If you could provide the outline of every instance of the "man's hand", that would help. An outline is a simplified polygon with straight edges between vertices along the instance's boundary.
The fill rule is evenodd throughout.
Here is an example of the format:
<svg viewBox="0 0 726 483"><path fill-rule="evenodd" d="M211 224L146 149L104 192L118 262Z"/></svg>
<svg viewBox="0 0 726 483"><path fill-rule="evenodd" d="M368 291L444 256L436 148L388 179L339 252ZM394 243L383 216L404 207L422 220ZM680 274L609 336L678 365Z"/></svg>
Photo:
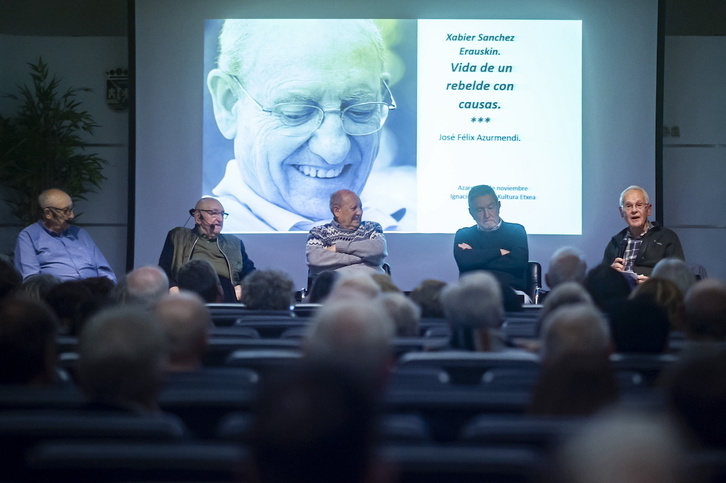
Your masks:
<svg viewBox="0 0 726 483"><path fill-rule="evenodd" d="M238 301L240 301L242 298L242 286L240 285L236 285L234 286L235 296Z"/></svg>
<svg viewBox="0 0 726 483"><path fill-rule="evenodd" d="M457 245L460 249L467 250L473 249L472 248L469 244L465 243L461 243Z"/></svg>
<svg viewBox="0 0 726 483"><path fill-rule="evenodd" d="M505 249L500 249L500 252L502 256L504 256L510 253L510 251Z"/></svg>
<svg viewBox="0 0 726 483"><path fill-rule="evenodd" d="M637 283L639 284L643 283L648 280L649 277L644 275L638 275L637 278Z"/></svg>
<svg viewBox="0 0 726 483"><path fill-rule="evenodd" d="M180 291L179 287L177 286L171 286L169 289L169 294L178 294Z"/></svg>
<svg viewBox="0 0 726 483"><path fill-rule="evenodd" d="M336 245L330 245L332 246L328 246L324 247L325 249L329 251L336 252Z"/></svg>
<svg viewBox="0 0 726 483"><path fill-rule="evenodd" d="M623 258L616 258L611 265L611 267L618 271L623 271L624 269L624 264L625 262Z"/></svg>

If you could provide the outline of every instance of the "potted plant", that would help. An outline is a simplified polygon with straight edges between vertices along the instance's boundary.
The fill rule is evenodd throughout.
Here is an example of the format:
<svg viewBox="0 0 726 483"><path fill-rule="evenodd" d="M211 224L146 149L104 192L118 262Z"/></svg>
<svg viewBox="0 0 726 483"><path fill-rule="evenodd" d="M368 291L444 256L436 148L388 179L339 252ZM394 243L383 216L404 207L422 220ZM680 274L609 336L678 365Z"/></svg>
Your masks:
<svg viewBox="0 0 726 483"><path fill-rule="evenodd" d="M83 134L92 135L97 125L91 114L81 108L76 96L80 92L90 92L89 88L69 88L63 92L60 88L60 79L55 76L50 77L47 64L40 57L37 63L29 63L32 85L19 86L19 94L3 93L4 97L20 101L14 116L4 118L0 115L0 182L10 191L5 200L12 214L25 226L39 219L40 215L36 200L41 191L50 188L58 188L67 192L72 199L85 199L87 193L96 191L105 177L101 172L106 161L95 154L85 152L89 144L82 139Z"/></svg>

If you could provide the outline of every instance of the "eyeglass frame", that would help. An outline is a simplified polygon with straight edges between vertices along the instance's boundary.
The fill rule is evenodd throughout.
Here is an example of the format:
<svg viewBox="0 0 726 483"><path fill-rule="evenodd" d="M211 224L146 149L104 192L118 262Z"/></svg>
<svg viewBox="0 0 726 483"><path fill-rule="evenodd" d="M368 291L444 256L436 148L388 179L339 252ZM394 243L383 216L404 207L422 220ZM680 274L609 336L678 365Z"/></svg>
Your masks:
<svg viewBox="0 0 726 483"><path fill-rule="evenodd" d="M261 111L269 115L273 116L273 109L277 106L284 104L297 104L301 106L311 107L319 109L323 114L317 127L308 134L313 133L322 126L327 112L331 112L340 111L341 123L346 134L353 136L364 136L376 133L382 129L385 124L385 120L375 131L363 134L353 134L345 130L343 119L343 114L348 110L356 106L364 104L379 104L386 105L389 111L397 109L397 105L389 86L383 78L381 80L390 98L390 102L380 101L372 101L353 104L343 109L323 109L319 106L311 104L307 104L300 102L288 102L275 104L270 108L266 108L258 101L246 90L237 76L232 74L227 74L235 80L240 88L256 105ZM386 121L388 116L386 115Z"/></svg>
<svg viewBox="0 0 726 483"><path fill-rule="evenodd" d="M74 212L74 207L72 204L70 207L64 208L59 208L51 206L47 206L42 209L46 210L44 209L50 209L57 212L61 213L64 216L68 216L72 213Z"/></svg>
<svg viewBox="0 0 726 483"><path fill-rule="evenodd" d="M215 210L198 209L194 209L194 211L201 212L206 214L209 216L213 217L217 217L221 216L223 220L224 219L227 219L229 215L230 214L226 212L222 212Z"/></svg>

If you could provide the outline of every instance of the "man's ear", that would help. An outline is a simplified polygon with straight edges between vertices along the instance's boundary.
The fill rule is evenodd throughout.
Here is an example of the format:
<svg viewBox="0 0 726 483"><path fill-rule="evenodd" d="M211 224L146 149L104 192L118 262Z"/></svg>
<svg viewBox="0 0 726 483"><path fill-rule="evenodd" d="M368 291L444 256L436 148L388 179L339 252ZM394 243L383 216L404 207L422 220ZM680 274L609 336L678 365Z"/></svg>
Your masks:
<svg viewBox="0 0 726 483"><path fill-rule="evenodd" d="M217 125L222 135L228 139L233 139L236 134L236 130L237 114L235 108L238 97L236 90L236 84L230 75L219 69L212 69L207 76L207 86L211 96L214 114Z"/></svg>
<svg viewBox="0 0 726 483"><path fill-rule="evenodd" d="M617 208L619 209L620 216L623 218L625 218L625 216L626 216L624 211L622 207Z"/></svg>

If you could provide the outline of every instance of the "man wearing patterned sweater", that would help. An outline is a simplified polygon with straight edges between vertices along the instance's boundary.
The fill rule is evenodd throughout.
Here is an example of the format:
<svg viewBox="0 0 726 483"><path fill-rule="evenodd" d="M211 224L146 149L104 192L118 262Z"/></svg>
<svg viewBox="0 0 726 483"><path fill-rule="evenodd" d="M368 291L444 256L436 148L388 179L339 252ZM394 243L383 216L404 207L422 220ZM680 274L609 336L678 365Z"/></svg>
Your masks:
<svg viewBox="0 0 726 483"><path fill-rule="evenodd" d="M387 255L387 247L381 224L362 220L362 210L360 198L351 190L338 190L330 196L330 208L334 219L329 223L311 228L306 245L306 254L310 277L314 277L325 270L337 270L343 272L360 270L372 273L384 273L382 266Z"/></svg>

